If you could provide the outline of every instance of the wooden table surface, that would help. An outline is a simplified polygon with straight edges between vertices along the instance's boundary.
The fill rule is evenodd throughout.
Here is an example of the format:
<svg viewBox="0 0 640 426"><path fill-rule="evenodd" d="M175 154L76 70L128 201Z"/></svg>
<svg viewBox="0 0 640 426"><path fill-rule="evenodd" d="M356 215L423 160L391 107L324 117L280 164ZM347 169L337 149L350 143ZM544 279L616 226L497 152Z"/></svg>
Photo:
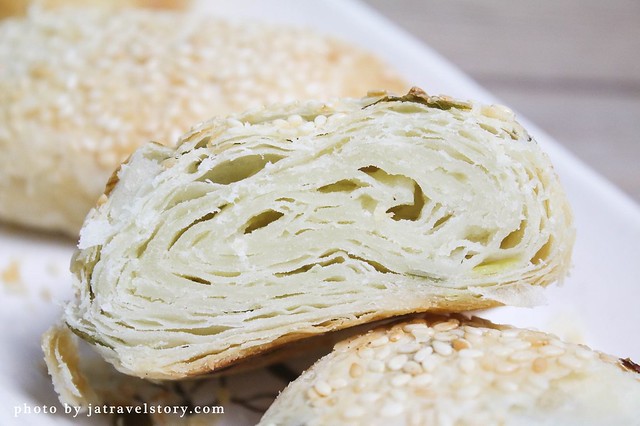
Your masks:
<svg viewBox="0 0 640 426"><path fill-rule="evenodd" d="M534 2L522 0L364 0L372 7L435 49L512 108L538 125L590 166L640 203L640 1L634 0L543 0Z"/></svg>

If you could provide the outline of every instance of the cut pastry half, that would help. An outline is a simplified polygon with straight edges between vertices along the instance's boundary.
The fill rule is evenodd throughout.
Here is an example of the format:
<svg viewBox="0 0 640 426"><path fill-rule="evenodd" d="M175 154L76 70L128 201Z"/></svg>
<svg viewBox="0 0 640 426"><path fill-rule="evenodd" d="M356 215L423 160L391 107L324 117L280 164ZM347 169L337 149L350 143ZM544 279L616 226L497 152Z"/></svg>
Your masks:
<svg viewBox="0 0 640 426"><path fill-rule="evenodd" d="M496 325L476 318L426 316L372 331L338 344L332 353L322 358L283 391L262 418L260 426L315 425L386 425L390 424L415 425L569 425L638 424L637 406L640 399L640 367L628 359L619 359L591 350L585 346L567 343L547 333Z"/></svg>
<svg viewBox="0 0 640 426"><path fill-rule="evenodd" d="M142 147L115 173L97 207L86 219L72 264L77 297L66 309L65 322L120 370L136 376L160 379L180 378L211 372L297 339L407 313L430 311L463 311L505 304L530 305L540 301L540 289L566 275L574 236L567 201L547 156L505 108L430 96L416 88L403 98L380 94L358 99L283 104L207 122L187 133L175 149L151 143Z"/></svg>

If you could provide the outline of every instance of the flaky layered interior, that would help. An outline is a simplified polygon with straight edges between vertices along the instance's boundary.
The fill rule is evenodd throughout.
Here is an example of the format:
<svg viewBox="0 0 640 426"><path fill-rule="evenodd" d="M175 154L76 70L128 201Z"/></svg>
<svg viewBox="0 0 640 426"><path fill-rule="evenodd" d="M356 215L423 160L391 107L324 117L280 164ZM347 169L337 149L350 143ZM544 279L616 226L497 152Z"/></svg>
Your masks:
<svg viewBox="0 0 640 426"><path fill-rule="evenodd" d="M535 301L535 290L562 277L567 269L573 236L567 203L548 159L508 110L434 97L415 91L403 98L379 97L321 103L286 104L204 123L186 135L176 149L150 144L139 149L114 177L96 209L87 217L73 264L78 296L67 308L66 322L77 334L91 342L121 371L144 377L175 378L211 371L244 357L301 337L402 313L430 310L456 311L486 307L500 303L525 304Z"/></svg>

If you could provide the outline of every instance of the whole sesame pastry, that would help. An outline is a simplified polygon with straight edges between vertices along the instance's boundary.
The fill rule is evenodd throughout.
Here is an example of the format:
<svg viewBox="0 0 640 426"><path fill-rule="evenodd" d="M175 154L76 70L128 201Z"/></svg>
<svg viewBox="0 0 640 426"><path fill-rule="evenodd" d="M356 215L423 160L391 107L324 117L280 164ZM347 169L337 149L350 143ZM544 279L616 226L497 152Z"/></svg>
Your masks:
<svg viewBox="0 0 640 426"><path fill-rule="evenodd" d="M76 297L66 308L64 319L68 327L91 344L120 371L143 378L178 379L213 372L303 338L403 314L427 311L456 312L500 305L536 305L544 287L564 277L568 269L574 234L566 198L549 160L506 108L431 96L416 88L402 98L374 92L367 97L279 104L203 123L186 134L175 149L152 143L142 147L114 174L98 206L86 219L72 264Z"/></svg>
<svg viewBox="0 0 640 426"><path fill-rule="evenodd" d="M509 425L639 425L638 404L640 400L640 367L628 359L621 359L594 351L585 346L567 343L548 333L493 324L484 320L459 316L443 317L430 315L384 327L337 344L332 353L322 358L283 391L261 419L260 426L315 425Z"/></svg>
<svg viewBox="0 0 640 426"><path fill-rule="evenodd" d="M370 89L403 90L409 89L387 66L374 56L344 42L301 29L265 25L253 22L234 23L186 12L114 7L83 8L75 1L72 7L31 8L27 16L0 20L0 195L0 220L26 226L61 232L76 237L84 218L102 192L109 174L139 146L151 140L170 146L194 124L216 115L241 111L268 103L298 99L326 99L341 96L358 96ZM112 2L95 1L103 6Z"/></svg>

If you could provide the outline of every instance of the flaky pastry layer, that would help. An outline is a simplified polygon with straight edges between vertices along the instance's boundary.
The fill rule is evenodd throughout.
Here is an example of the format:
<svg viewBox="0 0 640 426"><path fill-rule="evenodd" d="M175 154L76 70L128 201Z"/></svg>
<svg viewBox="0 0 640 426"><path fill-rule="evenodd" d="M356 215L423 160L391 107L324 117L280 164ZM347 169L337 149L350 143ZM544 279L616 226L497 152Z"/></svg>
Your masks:
<svg viewBox="0 0 640 426"><path fill-rule="evenodd" d="M416 88L402 98L372 93L368 98L284 104L206 122L185 135L176 149L154 144L143 145L114 175L106 192L85 223L72 265L78 298L67 307L65 319L70 328L94 346L121 371L144 378L178 378L214 371L244 358L300 338L400 314L425 311L454 312L507 304L531 305L540 302L539 289L565 276L574 236L567 201L547 156L505 108L430 96Z"/></svg>

